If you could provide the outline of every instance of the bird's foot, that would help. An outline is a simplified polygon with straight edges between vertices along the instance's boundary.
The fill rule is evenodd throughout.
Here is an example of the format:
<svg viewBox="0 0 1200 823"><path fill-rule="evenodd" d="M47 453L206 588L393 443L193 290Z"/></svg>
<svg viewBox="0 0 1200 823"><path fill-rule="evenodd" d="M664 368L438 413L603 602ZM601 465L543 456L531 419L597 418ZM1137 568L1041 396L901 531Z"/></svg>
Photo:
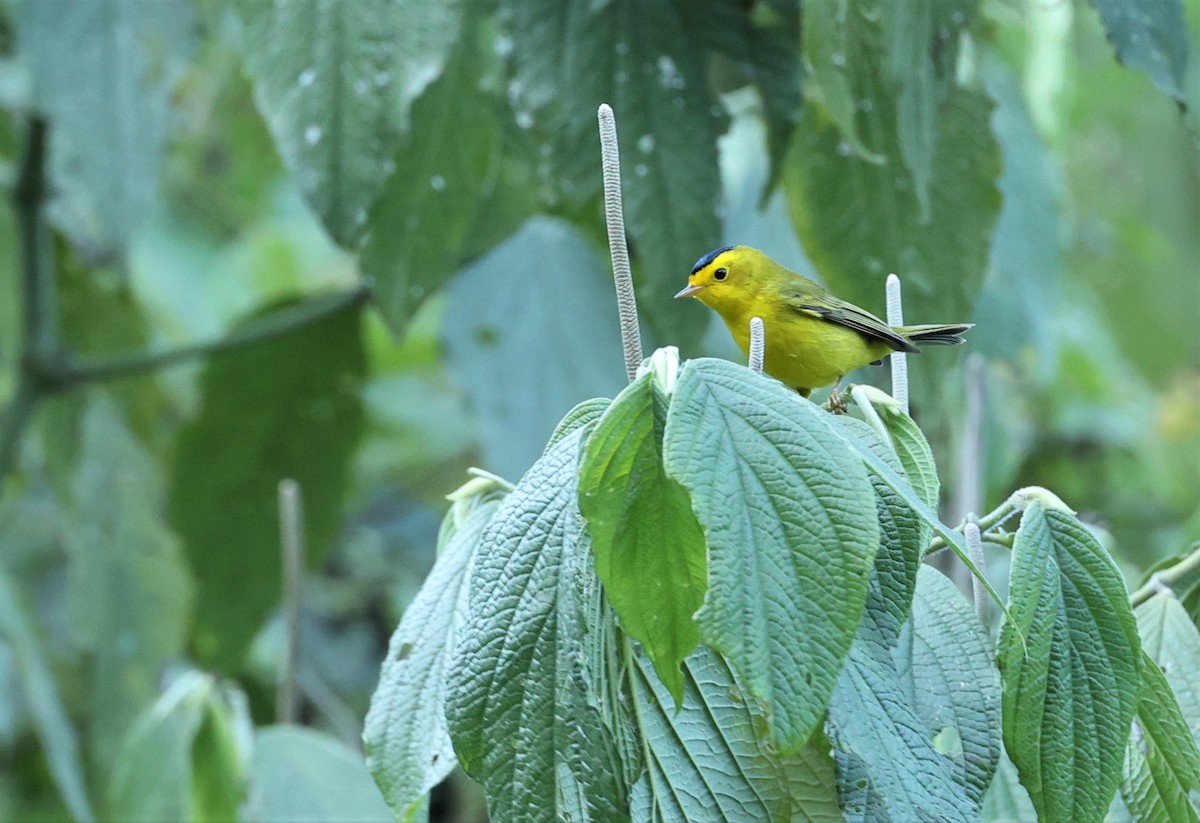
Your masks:
<svg viewBox="0 0 1200 823"><path fill-rule="evenodd" d="M840 391L842 378L839 378L829 396L825 404L825 409L834 414L844 414L848 412L848 408Z"/></svg>

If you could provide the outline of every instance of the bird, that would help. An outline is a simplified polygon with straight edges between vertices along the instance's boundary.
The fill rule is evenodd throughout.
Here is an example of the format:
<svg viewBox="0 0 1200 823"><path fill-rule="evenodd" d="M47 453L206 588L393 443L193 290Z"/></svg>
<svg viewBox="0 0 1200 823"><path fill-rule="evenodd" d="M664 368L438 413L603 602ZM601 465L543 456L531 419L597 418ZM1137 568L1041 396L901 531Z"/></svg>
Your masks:
<svg viewBox="0 0 1200 823"><path fill-rule="evenodd" d="M961 334L973 327L973 323L934 324L892 327L869 312L839 298L819 284L779 264L762 251L746 246L723 246L707 253L696 262L685 286L674 298L694 297L718 313L743 352L749 352L751 318L762 318L765 342L764 372L808 398L814 388L835 384L834 395L847 374L867 364L879 364L891 352L919 353L918 344L955 345L965 342Z"/></svg>

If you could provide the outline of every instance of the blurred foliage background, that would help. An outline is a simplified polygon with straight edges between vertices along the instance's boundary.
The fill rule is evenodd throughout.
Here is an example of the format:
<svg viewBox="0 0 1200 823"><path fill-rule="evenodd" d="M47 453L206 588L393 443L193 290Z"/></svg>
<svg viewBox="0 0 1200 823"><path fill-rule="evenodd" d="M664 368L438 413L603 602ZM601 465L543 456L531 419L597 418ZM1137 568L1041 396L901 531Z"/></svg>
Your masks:
<svg viewBox="0 0 1200 823"><path fill-rule="evenodd" d="M580 399L616 394L624 379L601 207L596 105L611 102L622 139L626 211L647 343L678 345L683 356L740 356L703 306L671 299L699 255L722 243L749 243L880 314L886 273L901 274L909 322L975 321L967 352L936 351L912 361L914 415L929 432L947 479L946 520L989 509L1022 484L1049 486L1109 536L1130 577L1200 539L1200 196L1196 66L1186 60L1200 23L1200 2L961 0L641 0L0 0L0 326L0 820L213 817L240 807L245 818L388 815L363 768L359 731L391 630L432 562L445 497L475 464L515 480L540 452L557 419ZM303 490L307 552L295 679L304 729L272 727L285 650L276 485L292 477ZM481 795L460 776L434 794L433 820L482 820ZM855 376L887 386L885 368Z"/></svg>

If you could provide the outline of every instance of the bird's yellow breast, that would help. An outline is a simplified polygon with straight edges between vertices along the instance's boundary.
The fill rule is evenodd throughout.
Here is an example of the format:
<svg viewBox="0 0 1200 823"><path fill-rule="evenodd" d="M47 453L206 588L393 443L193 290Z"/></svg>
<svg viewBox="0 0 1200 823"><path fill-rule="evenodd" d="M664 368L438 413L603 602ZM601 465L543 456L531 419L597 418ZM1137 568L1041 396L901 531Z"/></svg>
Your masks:
<svg viewBox="0 0 1200 823"><path fill-rule="evenodd" d="M763 319L765 343L764 371L792 388L804 390L831 384L843 376L890 353L890 348L881 341L872 341L857 331L812 315L797 312L786 306L772 306L768 300L751 300L740 306L713 306L724 320L737 344L747 354L749 350L749 322L752 317L759 316Z"/></svg>

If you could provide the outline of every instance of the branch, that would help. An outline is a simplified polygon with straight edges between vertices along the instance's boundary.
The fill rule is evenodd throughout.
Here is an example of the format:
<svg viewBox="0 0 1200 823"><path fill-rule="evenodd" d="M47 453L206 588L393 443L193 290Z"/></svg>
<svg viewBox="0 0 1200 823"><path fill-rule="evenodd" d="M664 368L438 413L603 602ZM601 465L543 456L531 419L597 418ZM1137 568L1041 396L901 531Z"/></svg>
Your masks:
<svg viewBox="0 0 1200 823"><path fill-rule="evenodd" d="M909 391L906 353L902 352L893 352L889 359L892 381L892 396L900 405L905 414L909 414ZM886 315L888 325L894 328L903 325L901 282L897 275L889 274L886 280Z"/></svg>
<svg viewBox="0 0 1200 823"><path fill-rule="evenodd" d="M14 396L0 414L0 481L7 476L15 464L18 452L19 442L25 426L33 414L40 395L35 383L23 374L19 379Z"/></svg>
<svg viewBox="0 0 1200 823"><path fill-rule="evenodd" d="M294 479L284 479L278 485L278 503L281 534L282 592L285 632L284 652L276 698L276 722L283 724L295 723L297 718L296 683L299 659L299 629L301 586L304 552L303 502L299 485Z"/></svg>
<svg viewBox="0 0 1200 823"><path fill-rule="evenodd" d="M983 550L983 544L980 529L976 523L967 523L964 529L964 536L968 551L972 561L980 570L986 570L986 560ZM985 633L988 629L988 601L987 594L979 578L972 576L972 596L977 616L984 628Z"/></svg>
<svg viewBox="0 0 1200 823"><path fill-rule="evenodd" d="M598 111L601 148L606 225L617 295L625 365L629 382L634 380L643 357L635 294L626 243L621 192L619 149L613 112L609 104L601 104Z"/></svg>
<svg viewBox="0 0 1200 823"><path fill-rule="evenodd" d="M369 288L362 286L350 291L313 297L258 318L219 339L160 352L145 352L106 358L88 357L42 363L40 369L45 380L55 388L64 388L84 383L103 381L140 374L176 365L187 360L210 355L263 342L299 329L366 302L370 296Z"/></svg>
<svg viewBox="0 0 1200 823"><path fill-rule="evenodd" d="M1177 597L1185 594L1200 583L1200 543L1194 544L1189 555L1174 565L1154 573L1146 583L1131 595L1131 604L1135 608L1143 604L1156 594L1165 592Z"/></svg>

